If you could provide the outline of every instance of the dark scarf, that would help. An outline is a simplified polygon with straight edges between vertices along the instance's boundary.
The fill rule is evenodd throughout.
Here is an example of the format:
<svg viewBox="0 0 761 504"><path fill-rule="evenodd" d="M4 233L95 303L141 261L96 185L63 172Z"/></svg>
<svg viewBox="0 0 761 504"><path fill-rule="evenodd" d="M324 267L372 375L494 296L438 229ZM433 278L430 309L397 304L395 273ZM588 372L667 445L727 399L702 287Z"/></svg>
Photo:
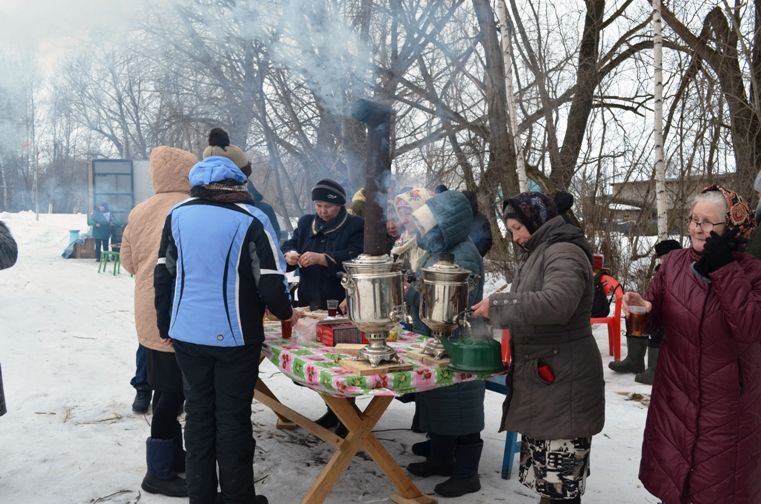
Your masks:
<svg viewBox="0 0 761 504"><path fill-rule="evenodd" d="M312 235L323 234L330 234L337 231L345 224L348 219L348 214L345 207L342 207L337 216L329 221L324 221L316 214L314 214L311 229Z"/></svg>
<svg viewBox="0 0 761 504"><path fill-rule="evenodd" d="M534 192L524 192L512 198L507 199L503 204L503 219L514 218L523 224L532 235L545 223L559 214L554 202L542 193Z"/></svg>
<svg viewBox="0 0 761 504"><path fill-rule="evenodd" d="M219 203L253 203L251 194L247 191L246 184L232 184L222 182L199 186L195 186L191 188L191 196Z"/></svg>

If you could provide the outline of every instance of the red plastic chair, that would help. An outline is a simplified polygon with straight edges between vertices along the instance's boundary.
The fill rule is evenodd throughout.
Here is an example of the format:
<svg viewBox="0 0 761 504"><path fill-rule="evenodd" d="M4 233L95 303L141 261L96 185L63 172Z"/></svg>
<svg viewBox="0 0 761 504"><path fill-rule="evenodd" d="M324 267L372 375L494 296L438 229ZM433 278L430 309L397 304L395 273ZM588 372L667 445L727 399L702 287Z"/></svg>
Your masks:
<svg viewBox="0 0 761 504"><path fill-rule="evenodd" d="M591 318L591 324L607 324L608 328L609 346L609 353L614 356L614 361L620 361L621 355L621 316L622 308L623 288L615 278L608 274L602 274L600 280L606 297L610 298L611 294L615 291L615 303L613 313L606 317L595 317Z"/></svg>

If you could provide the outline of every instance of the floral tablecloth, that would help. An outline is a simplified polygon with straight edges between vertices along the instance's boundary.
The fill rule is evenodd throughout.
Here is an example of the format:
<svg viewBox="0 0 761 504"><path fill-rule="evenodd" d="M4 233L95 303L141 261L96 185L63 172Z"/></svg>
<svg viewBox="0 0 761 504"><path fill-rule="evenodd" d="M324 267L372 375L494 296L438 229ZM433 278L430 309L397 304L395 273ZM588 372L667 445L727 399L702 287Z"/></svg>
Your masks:
<svg viewBox="0 0 761 504"><path fill-rule="evenodd" d="M334 347L325 346L316 341L307 345L299 344L289 339L282 339L280 322L274 324L268 323L264 326L266 338L262 352L280 371L298 383L328 395L345 397L365 395L401 395L406 393L423 391L468 381L487 378L495 374L455 372L449 369L429 367L406 354L410 351L420 352L421 345L428 339L423 336L406 330L400 333L398 341L389 343L396 351L402 361L413 365L412 370L391 372L386 374L361 376L343 367L338 363L339 359L350 359L350 355L336 352Z"/></svg>

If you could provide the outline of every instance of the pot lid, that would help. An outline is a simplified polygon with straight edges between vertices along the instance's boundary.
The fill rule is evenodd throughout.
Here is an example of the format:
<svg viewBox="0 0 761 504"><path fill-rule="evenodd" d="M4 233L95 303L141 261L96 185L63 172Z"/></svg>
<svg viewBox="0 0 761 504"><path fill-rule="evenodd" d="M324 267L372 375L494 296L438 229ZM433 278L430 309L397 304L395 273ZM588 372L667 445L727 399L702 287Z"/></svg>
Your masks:
<svg viewBox="0 0 761 504"><path fill-rule="evenodd" d="M386 254L377 256L362 254L352 260L343 262L343 266L346 271L351 274L370 273L397 272L403 269L403 261L394 261L392 257Z"/></svg>
<svg viewBox="0 0 761 504"><path fill-rule="evenodd" d="M436 262L432 265L422 269L423 275L425 279L456 281L466 281L471 272L461 267L454 262L454 256L451 254L441 254Z"/></svg>

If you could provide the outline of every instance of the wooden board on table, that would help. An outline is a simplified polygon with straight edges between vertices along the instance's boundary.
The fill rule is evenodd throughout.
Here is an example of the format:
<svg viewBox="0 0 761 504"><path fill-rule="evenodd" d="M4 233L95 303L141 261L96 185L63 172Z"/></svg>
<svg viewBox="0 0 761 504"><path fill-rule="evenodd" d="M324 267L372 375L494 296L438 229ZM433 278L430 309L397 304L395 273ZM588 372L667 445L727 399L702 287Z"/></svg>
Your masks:
<svg viewBox="0 0 761 504"><path fill-rule="evenodd" d="M313 311L308 308L301 307L293 309L298 312L300 316L305 317L321 320L328 316L327 310L315 310Z"/></svg>
<svg viewBox="0 0 761 504"><path fill-rule="evenodd" d="M426 366L430 367L439 368L447 368L450 362L450 358L436 359L429 355L423 354L421 350L421 352L411 351L407 351L406 355L409 357L414 359Z"/></svg>
<svg viewBox="0 0 761 504"><path fill-rule="evenodd" d="M344 354L352 355L356 356L361 348L368 346L364 343L339 343L334 346L336 352Z"/></svg>
<svg viewBox="0 0 761 504"><path fill-rule="evenodd" d="M374 368L369 362L350 359L340 359L338 362L342 367L351 371L361 376L380 374L386 374L392 372L404 371L411 370L413 366L411 364L403 363L382 363Z"/></svg>

